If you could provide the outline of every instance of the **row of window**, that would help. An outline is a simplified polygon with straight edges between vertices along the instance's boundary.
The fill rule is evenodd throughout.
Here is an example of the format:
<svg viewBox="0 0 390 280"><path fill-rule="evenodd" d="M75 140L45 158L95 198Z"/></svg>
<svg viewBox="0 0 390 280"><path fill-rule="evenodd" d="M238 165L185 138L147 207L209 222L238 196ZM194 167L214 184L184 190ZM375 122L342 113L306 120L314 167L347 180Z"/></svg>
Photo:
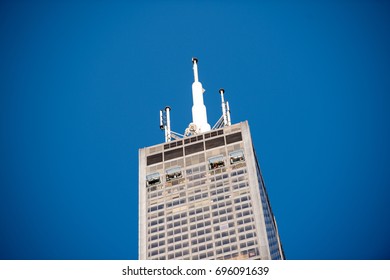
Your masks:
<svg viewBox="0 0 390 280"><path fill-rule="evenodd" d="M178 237L168 239L168 251L179 250L185 247L188 247L191 242L191 246L195 248L198 245L199 248L203 248L202 245L209 249L207 243L213 240L211 235L210 235L196 239L196 238L188 242L188 234L181 236L176 236ZM217 247L237 242L237 236L229 236L227 232L222 235L223 240L218 238L221 238L221 234L216 234L215 237L216 240L215 243ZM245 237L240 236L239 240L242 241L245 239L249 240L245 242L240 242L240 247L242 248L252 246L258 243L254 240L250 240L248 239L252 238L256 236L254 232L250 232L252 233L247 233ZM161 240L154 242L150 243L149 250L153 250L155 248L165 246L165 240ZM234 231L231 233L234 234Z"/></svg>
<svg viewBox="0 0 390 280"><path fill-rule="evenodd" d="M182 178L183 174L181 167L178 166L167 169L165 173L165 182L169 182L175 179ZM208 164L209 170L213 170L218 169L225 166L224 155L218 155L208 159ZM152 186L161 183L161 177L159 172L155 172L146 176L146 182L147 186ZM244 154L242 150L240 150L229 153L229 160L232 165L245 160L244 158ZM204 167L195 167L197 168L187 170L187 175L199 172ZM188 176L189 180L195 180L201 178L202 176L205 177L205 173L201 173L203 174L199 174L192 176Z"/></svg>
<svg viewBox="0 0 390 280"><path fill-rule="evenodd" d="M220 210L220 215L224 214L226 210L227 213L233 212L231 208L233 203L230 198L232 196L228 195L226 196L220 196L212 200L213 204L212 203L211 208L214 218ZM160 217L164 216L164 211L158 211L164 209L165 204L164 203L155 205L148 208L148 220L155 220ZM250 208L251 206L250 198L243 193L243 196L235 199L234 202L235 203L234 207L236 212ZM187 203L185 198L180 198L166 203L166 209ZM204 211L210 211L210 206L206 206L202 208L190 209L189 212L189 216L194 216L192 215L198 214ZM273 223L271 222L266 228L273 228ZM160 221L152 223L155 225L163 222L164 221ZM187 215L184 211L181 215L184 217ZM168 218L170 219L166 221L169 221L173 218Z"/></svg>
<svg viewBox="0 0 390 280"><path fill-rule="evenodd" d="M226 173L224 173L224 174L212 177L210 180L212 182L214 182L226 179L228 178L228 174Z"/></svg>
<svg viewBox="0 0 390 280"><path fill-rule="evenodd" d="M224 253L226 253L231 251L235 251L239 248L238 247L237 245L230 245L232 246L227 246L222 248L218 248L216 251L217 256L218 255Z"/></svg>
<svg viewBox="0 0 390 280"><path fill-rule="evenodd" d="M215 148L243 140L242 139L241 131L237 133L231 134L226 136L226 142L224 136L204 141L189 145L185 145L183 150L182 142L181 141L170 143L164 145L165 152L147 156L146 161L147 166L155 164L160 162L169 160L184 156L185 155L189 155L200 152L205 150L209 150ZM200 136L194 137L197 140L202 140L203 135L198 135ZM188 137L184 142L189 141ZM179 148L169 149L179 146ZM184 144L191 143L189 142Z"/></svg>
<svg viewBox="0 0 390 280"><path fill-rule="evenodd" d="M198 256L201 258L206 258L206 255L211 258L214 254L214 243L196 243L191 245L199 245L196 247L189 248L189 242L180 243L168 246L166 251L165 247L160 247L166 243L163 244L158 247L158 243L154 243L150 248L149 257L151 257L172 252L168 255L168 259L172 257L174 253L176 257L179 257L189 255L191 250L192 255L192 259L196 259L199 257L194 254L202 252L207 251ZM239 254L244 255L248 255L248 257L254 257L259 255L259 251L258 248L252 248L248 250L243 250L239 253L237 244L233 244L237 241L235 237L231 237L233 238L228 238L221 241L217 241L215 244L216 250L217 255L225 254L225 259L233 258L238 257ZM254 240L247 242L242 242L239 247L242 249L255 246L258 243ZM270 253L276 257L280 257L278 249L274 249ZM226 253L232 252L236 251L231 255L226 255ZM166 259L163 255L160 259Z"/></svg>
<svg viewBox="0 0 390 280"><path fill-rule="evenodd" d="M176 228L180 226L184 226L188 224L187 219L185 219L171 223L168 223L167 225L167 229Z"/></svg>
<svg viewBox="0 0 390 280"><path fill-rule="evenodd" d="M207 244L201 245L198 247L193 247L192 249L192 253L195 253L203 251L212 249L213 247L213 243L209 243Z"/></svg>
<svg viewBox="0 0 390 280"><path fill-rule="evenodd" d="M198 180L193 182L189 182L187 185L187 189L188 189L204 185L206 185L206 179L202 179L204 180Z"/></svg>
<svg viewBox="0 0 390 280"><path fill-rule="evenodd" d="M181 249L189 247L189 242L185 242L183 243L179 243L172 245L168 246L168 252L174 251L174 250L178 251L176 250L181 250Z"/></svg>
<svg viewBox="0 0 390 280"><path fill-rule="evenodd" d="M214 224L214 231L221 231L225 230L229 228L234 228L236 223L232 222L227 222L233 219L233 215L228 216L223 216L220 218L213 219L212 223ZM169 223L167 227L175 229L168 231L168 236L181 233L189 231L187 226L184 226L188 224L186 219L173 223ZM195 224L189 224L189 228L191 231L199 229L211 227L211 223L210 219L205 221L202 221ZM237 226L241 226L250 223L254 223L253 217L246 217L237 221Z"/></svg>
<svg viewBox="0 0 390 280"><path fill-rule="evenodd" d="M234 236L232 237L221 240L215 242L216 246L219 247L223 245L227 245L231 243L235 243L237 240L238 239Z"/></svg>
<svg viewBox="0 0 390 280"><path fill-rule="evenodd" d="M214 234L214 238L216 239L223 238L228 236L232 236L235 235L235 230L233 229L228 230L230 231L217 232Z"/></svg>
<svg viewBox="0 0 390 280"><path fill-rule="evenodd" d="M244 242L240 243L240 248L244 248L253 246L257 244L256 240L251 240L247 242Z"/></svg>
<svg viewBox="0 0 390 280"><path fill-rule="evenodd" d="M221 196L213 200L219 203L214 203L211 207L213 218L217 215L222 215L226 213L232 213L232 200L225 200L226 196ZM149 207L148 212L149 212L148 217L149 220L153 220L164 216L164 204L153 205L153 206ZM246 202L248 200L248 196L244 198L238 198L236 204L234 205L236 212L247 209L247 208L251 207L250 201ZM189 205L188 215L193 216L205 212L206 214L210 210L210 206L207 206L195 208L190 209L196 205ZM167 206L179 205L181 203L185 203L185 199L182 198L169 202ZM187 216L186 210L182 212L175 214L173 219L179 219ZM167 211L167 221L171 221L172 219L170 215L171 211Z"/></svg>
<svg viewBox="0 0 390 280"><path fill-rule="evenodd" d="M213 244L211 237L192 240L191 243L191 249L185 249L189 247L189 242L176 243L171 245L167 245L167 252L177 251L182 250L184 255L190 252L187 250L191 250L191 253L196 253L201 252L207 250L212 250L215 243L216 251L217 255L237 250L238 248L237 244L233 244L237 242L237 238L233 236L222 240L217 241ZM165 241L161 241L152 243L149 248L150 251L149 256L155 256L159 254L165 254L166 252L165 248L161 248L165 245ZM251 247L257 244L256 240L251 240L247 242L242 242L239 244L241 249L244 248ZM273 253L277 252L274 248ZM178 253L174 252L172 253Z"/></svg>
<svg viewBox="0 0 390 280"><path fill-rule="evenodd" d="M186 170L186 174L187 176L199 173L205 171L206 171L206 169L205 165L201 165L201 166L194 167Z"/></svg>
<svg viewBox="0 0 390 280"><path fill-rule="evenodd" d="M159 225L161 226L151 228L148 230L149 234L157 233L165 230L165 225ZM250 225L245 225L247 226L238 228L238 232L245 232L250 230L254 228ZM237 217L246 216L250 215L251 212L247 211L243 211L245 212L239 212L237 215ZM224 209L220 210L222 214L226 210L227 213L231 213L232 209L233 208L226 208L228 209ZM224 230L228 228L229 226L227 223L224 227L224 225L221 225L220 230ZM197 217L201 218L204 216L199 216ZM159 236L158 234L154 236ZM208 215L210 214L206 214L206 216ZM184 215L183 218L184 219L185 219ZM179 220L177 221L181 221L183 220Z"/></svg>
<svg viewBox="0 0 390 280"><path fill-rule="evenodd" d="M176 184L170 184L175 182L179 184L184 183L184 178L180 179L169 182L170 186L169 188L164 188L163 185L159 184L147 188L148 192L148 199L150 200L154 199L181 191L181 190L194 188L200 186L206 186L206 179L192 181L188 182L186 186L185 185L173 186ZM214 176L210 179L211 183L209 186L210 190L226 185L229 185L229 182L224 179L228 179L228 174L225 174ZM243 188L249 185L247 182L242 182L248 179L243 175L237 177L237 172L232 172L230 175L232 176L231 180L233 184L233 189ZM240 170L238 174L242 174L246 173L246 170ZM178 181L183 180L183 183Z"/></svg>
<svg viewBox="0 0 390 280"><path fill-rule="evenodd" d="M212 213L213 219L213 224L223 223L229 221L233 220L234 216L232 214L233 208L229 206L229 208L217 210ZM172 216L167 216L167 229L175 228L180 226L184 226L188 224L187 213L183 211L183 213ZM237 224L241 225L249 222L248 218L251 217L253 212L250 210L246 210L242 212L237 212L236 217L243 219L238 219ZM195 216L191 216L188 222L192 224L198 222L202 222L211 218L211 213L202 214ZM154 226L164 223L164 218L156 217L148 223L149 227L153 227L152 232L157 232L157 229L154 228ZM199 225L192 225L191 230L195 229ZM229 222L229 228L234 226L233 222L231 226ZM209 225L208 223L205 225Z"/></svg>
<svg viewBox="0 0 390 280"><path fill-rule="evenodd" d="M167 229L171 229L186 226L188 223L186 216L181 219L177 220L173 222L167 223L166 227L163 225L156 227L155 226L164 222L163 219L154 220L149 223L149 227L153 227L149 231L150 234ZM231 221L233 219L233 215L223 215L218 218L213 218L213 224L220 224L220 229L223 230L229 228L234 228L234 222L230 222L226 224L227 221ZM209 221L202 222L210 218L210 214L206 214L205 216L201 215L196 217L190 217L190 223L194 223L198 221L198 223L191 225L190 230L192 230L206 226L210 225ZM248 220L250 215L251 211L241 212L236 214L237 218L243 217L246 219L241 219L237 221L237 225L244 225L252 220ZM274 231L272 236L269 236L269 240L270 239L274 238ZM187 229L181 229L179 233L183 231L187 231ZM169 234L171 235L175 233Z"/></svg>
<svg viewBox="0 0 390 280"><path fill-rule="evenodd" d="M182 234L184 235L179 235L173 238L173 237L168 239L168 244L174 243L178 243L178 242L187 240L189 238L188 234Z"/></svg>
<svg viewBox="0 0 390 280"><path fill-rule="evenodd" d="M224 195L216 197L210 200L213 204L211 207L213 210L227 206L233 205L232 204L231 197L230 193L229 195ZM185 198L180 198L168 202L166 203L166 207L167 209L183 204L187 203L187 199ZM241 206L237 204L247 201L250 201L250 199L247 195L242 197L236 198L235 197L234 202L236 205L236 210L238 210L246 208L247 207L239 207L237 206ZM164 205L162 202L161 204L150 206L148 209L148 213L151 213L160 210L164 209ZM198 194L189 198L188 201L189 202L208 197L208 192L204 192L206 193Z"/></svg>
<svg viewBox="0 0 390 280"><path fill-rule="evenodd" d="M206 185L206 181L205 180L203 185L199 183L198 184L190 185L188 187L188 192L185 191L185 186L175 187L173 192L171 188L167 188L165 192L162 190L158 192L151 192L159 195L149 196L150 205L157 204L164 202L164 200L168 201L169 200L173 200L179 197L184 197L188 196L190 201L197 200L201 197L191 197L202 192L208 192L210 187ZM230 189L228 186L223 189L212 190L210 193L210 196L218 195L224 192L228 192ZM202 193L203 198L209 196ZM226 185L222 183L218 186L223 186ZM201 186L198 188L192 188L196 186ZM201 182L200 180L196 182ZM212 188L215 189L215 187Z"/></svg>
<svg viewBox="0 0 390 280"><path fill-rule="evenodd" d="M191 217L190 218L190 223L196 222L197 221L201 221L209 219L211 217L210 213L204 213L206 214L202 214L194 217L195 216Z"/></svg>
<svg viewBox="0 0 390 280"><path fill-rule="evenodd" d="M164 225L157 227L153 228L148 231L150 235L151 234L158 232L166 230L165 229L165 225Z"/></svg>
<svg viewBox="0 0 390 280"><path fill-rule="evenodd" d="M168 254L168 255L164 254L165 252L165 248L153 251L149 255L149 257L154 256L153 260L179 259L188 260L193 259L191 260L205 259L214 257L214 251L210 250L210 251L203 252L199 254L192 254L190 257L190 253L189 249ZM247 250L239 250L230 248L230 250L226 249L226 250L221 249L216 252L220 255L215 259L220 260L243 259L247 259L252 258L250 259L260 260L261 258L256 256L260 256L258 248L254 248ZM156 256L159 254L163 254L165 255Z"/></svg>
<svg viewBox="0 0 390 280"><path fill-rule="evenodd" d="M213 224L223 223L228 221L228 220L230 221L234 219L232 214L228 215L225 215L217 217L213 219ZM235 226L234 225L234 224L232 221L230 224L229 222L229 227Z"/></svg>
<svg viewBox="0 0 390 280"><path fill-rule="evenodd" d="M191 241L191 245L195 245L204 243L208 242L212 240L212 236L211 235L207 235L209 236L199 238L197 239L192 239Z"/></svg>

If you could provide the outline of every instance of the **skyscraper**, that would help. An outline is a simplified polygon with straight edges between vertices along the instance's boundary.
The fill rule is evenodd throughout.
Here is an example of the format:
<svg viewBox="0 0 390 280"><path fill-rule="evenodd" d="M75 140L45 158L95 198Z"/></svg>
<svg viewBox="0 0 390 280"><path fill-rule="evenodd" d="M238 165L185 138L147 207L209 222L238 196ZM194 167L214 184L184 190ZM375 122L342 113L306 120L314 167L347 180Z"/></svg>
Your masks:
<svg viewBox="0 0 390 280"><path fill-rule="evenodd" d="M192 109L193 120L182 138L170 130L169 107L160 112L160 127L165 130L166 142L139 150L139 259L285 259L276 223L265 187L260 168L252 142L248 121L231 125L229 107L224 100L224 90L220 90L222 102L222 117L212 129L207 121L207 113L203 101L203 88L198 79L197 59L193 59L194 75L194 82L192 86L194 105Z"/></svg>

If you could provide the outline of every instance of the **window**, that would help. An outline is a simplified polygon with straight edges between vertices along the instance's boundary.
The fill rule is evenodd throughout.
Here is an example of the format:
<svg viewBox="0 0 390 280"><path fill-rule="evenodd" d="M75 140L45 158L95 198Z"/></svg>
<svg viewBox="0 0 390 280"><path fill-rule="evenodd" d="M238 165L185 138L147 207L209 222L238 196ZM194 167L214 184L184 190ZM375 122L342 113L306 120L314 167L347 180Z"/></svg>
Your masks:
<svg viewBox="0 0 390 280"><path fill-rule="evenodd" d="M218 138L208 140L205 142L206 146L206 150L214 148L225 145L225 140L223 136Z"/></svg>
<svg viewBox="0 0 390 280"><path fill-rule="evenodd" d="M164 146L164 150L167 149L172 148L177 146L181 146L182 144L182 140L176 142L172 142L169 144L165 144Z"/></svg>
<svg viewBox="0 0 390 280"><path fill-rule="evenodd" d="M231 134L226 136L226 144L229 144L243 140L242 139L242 137L241 132L236 132L238 133Z"/></svg>
<svg viewBox="0 0 390 280"><path fill-rule="evenodd" d="M160 175L157 171L156 173L150 174L146 176L147 187L148 186L150 186L155 185L161 183L160 176Z"/></svg>
<svg viewBox="0 0 390 280"><path fill-rule="evenodd" d="M228 229L228 223L224 223L220 225L220 230L223 230Z"/></svg>
<svg viewBox="0 0 390 280"><path fill-rule="evenodd" d="M183 199L179 199L172 201L168 202L167 204L167 208L177 206L177 205L186 203L186 199L184 197Z"/></svg>
<svg viewBox="0 0 390 280"><path fill-rule="evenodd" d="M147 157L147 166L161 162L162 162L162 153L160 153L158 154L152 155Z"/></svg>
<svg viewBox="0 0 390 280"><path fill-rule="evenodd" d="M168 182L172 180L172 179L181 178L182 176L182 172L180 167L172 167L174 168L167 169L166 172L166 181Z"/></svg>
<svg viewBox="0 0 390 280"><path fill-rule="evenodd" d="M198 143L194 144L193 144L189 146L186 146L185 149L185 154L188 155L198 152L202 151L204 150L204 146L203 142Z"/></svg>
<svg viewBox="0 0 390 280"><path fill-rule="evenodd" d="M164 159L165 161L180 157L184 156L183 155L183 148L179 148L177 149L176 149L164 152Z"/></svg>
<svg viewBox="0 0 390 280"><path fill-rule="evenodd" d="M234 151L229 154L230 160L230 164L234 164L238 162L244 161L245 160L244 158L244 154L242 150L237 150L239 151Z"/></svg>
<svg viewBox="0 0 390 280"><path fill-rule="evenodd" d="M220 154L219 156L217 156L209 158L209 170L212 170L217 168L224 167L225 165L222 154L221 156Z"/></svg>

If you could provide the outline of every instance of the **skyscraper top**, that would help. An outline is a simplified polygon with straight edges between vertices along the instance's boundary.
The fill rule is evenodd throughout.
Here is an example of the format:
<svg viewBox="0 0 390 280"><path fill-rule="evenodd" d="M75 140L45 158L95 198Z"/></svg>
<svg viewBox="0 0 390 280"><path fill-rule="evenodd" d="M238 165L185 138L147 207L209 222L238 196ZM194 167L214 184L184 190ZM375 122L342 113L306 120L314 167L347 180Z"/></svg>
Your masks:
<svg viewBox="0 0 390 280"><path fill-rule="evenodd" d="M221 95L222 115L220 118L212 128L208 122L207 117L207 113L203 98L204 90L202 85L199 81L198 64L198 59L194 57L192 58L194 77L194 81L192 85L192 95L193 99L192 114L192 121L186 129L184 135L171 131L170 126L170 108L168 105L164 110L160 110L160 129L165 130L165 141L169 142L173 139L180 138L206 132L212 130L231 125L229 104L224 99L224 90L220 88L219 92Z"/></svg>
<svg viewBox="0 0 390 280"><path fill-rule="evenodd" d="M211 129L207 121L206 110L203 100L203 89L198 76L198 60L193 58L194 81L192 85L193 103L193 121L186 130L185 135L178 135L170 130L170 107L165 107L164 111L160 111L160 125L165 131L166 143L139 149L139 259L163 260L182 259L186 260L205 259L237 259L242 260L285 259L275 218L273 214L251 137L249 126L247 121L231 125L228 104L224 99L224 89L220 89L222 116Z"/></svg>

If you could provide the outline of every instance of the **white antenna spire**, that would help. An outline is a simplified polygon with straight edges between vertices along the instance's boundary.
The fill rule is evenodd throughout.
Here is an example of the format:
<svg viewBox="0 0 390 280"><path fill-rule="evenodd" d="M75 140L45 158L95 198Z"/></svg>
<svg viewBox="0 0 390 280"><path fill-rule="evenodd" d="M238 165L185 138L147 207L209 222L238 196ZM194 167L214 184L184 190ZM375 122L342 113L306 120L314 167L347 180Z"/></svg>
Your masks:
<svg viewBox="0 0 390 280"><path fill-rule="evenodd" d="M203 94L204 90L201 83L199 82L198 73L198 67L197 65L198 61L197 57L192 59L193 64L194 76L194 82L192 85L193 105L192 109L193 123L196 127L197 132L205 132L211 130L211 128L207 121L207 114L203 99Z"/></svg>
<svg viewBox="0 0 390 280"><path fill-rule="evenodd" d="M194 77L194 81L197 82L199 82L198 75L198 68L197 64L198 60L197 58L193 58L192 60L193 64Z"/></svg>

